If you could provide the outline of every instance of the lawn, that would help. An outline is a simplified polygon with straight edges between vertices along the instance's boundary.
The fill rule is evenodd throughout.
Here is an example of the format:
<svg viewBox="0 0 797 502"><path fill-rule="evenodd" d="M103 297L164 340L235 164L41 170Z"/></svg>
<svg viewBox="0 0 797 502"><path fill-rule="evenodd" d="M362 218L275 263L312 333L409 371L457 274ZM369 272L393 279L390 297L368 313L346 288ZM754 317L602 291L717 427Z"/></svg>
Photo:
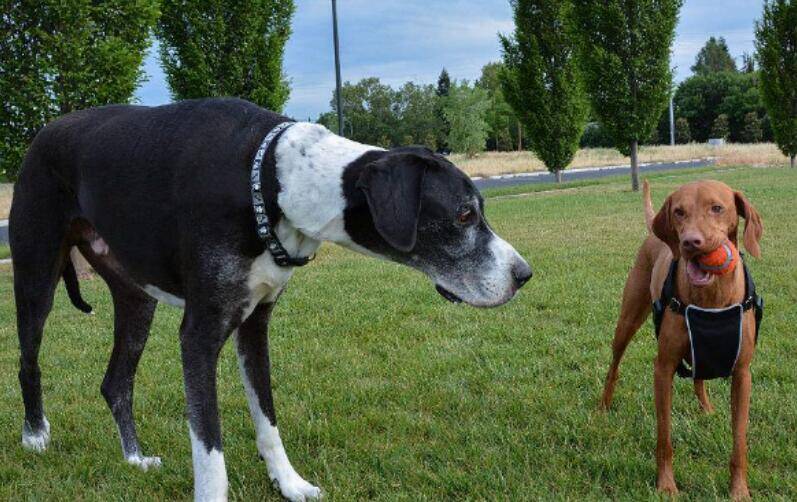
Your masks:
<svg viewBox="0 0 797 502"><path fill-rule="evenodd" d="M326 491L327 500L412 500L479 499L538 500L655 499L655 424L652 389L653 336L648 322L628 350L612 411L603 415L595 410L610 355L610 342L626 272L645 233L640 195L629 191L626 177L594 185L514 196L487 197L490 222L534 265L535 277L514 301L495 310L479 310L445 303L422 275L326 245L313 264L298 271L275 311L271 341L276 403L283 441L297 471ZM179 309L161 305L138 374L135 405L144 452L162 456L164 464L159 471L142 473L122 462L116 429L99 391L112 340L112 306L102 281L83 282L84 294L98 313L88 318L71 307L61 286L46 330L41 357L45 406L54 438L43 456L24 452L19 443L23 412L17 378L17 355L11 275L5 268L0 279L0 371L0 500L188 500L192 494L191 462L178 349ZM763 259L749 262L768 307L755 363L750 430L750 489L757 499L797 500L797 366L793 360L797 349L797 220L797 172L786 168L744 168L657 175L652 184L657 206L671 189L694 178L715 177L745 191L764 218ZM676 476L686 501L727 498L731 442L728 381L708 383L717 414L702 416L688 381L677 380L673 414ZM231 500L279 499L255 450L254 437L232 347L229 343L219 363L219 390Z"/></svg>

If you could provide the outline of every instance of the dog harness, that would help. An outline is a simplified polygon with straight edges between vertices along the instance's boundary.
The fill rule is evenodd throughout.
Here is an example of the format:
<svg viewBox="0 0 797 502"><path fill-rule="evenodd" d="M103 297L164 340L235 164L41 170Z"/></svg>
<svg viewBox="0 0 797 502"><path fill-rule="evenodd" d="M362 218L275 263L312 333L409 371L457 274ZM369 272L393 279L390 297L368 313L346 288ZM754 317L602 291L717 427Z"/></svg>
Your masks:
<svg viewBox="0 0 797 502"><path fill-rule="evenodd" d="M250 175L252 203L257 225L256 231L258 236L271 254L274 260L279 266L287 267L304 266L314 257L291 257L285 249L276 234L269 221L262 192L262 181L261 174L263 161L269 148L278 135L296 123L294 122L283 122L274 127L264 138L254 157Z"/></svg>
<svg viewBox="0 0 797 502"><path fill-rule="evenodd" d="M751 309L755 309L756 330L756 343L763 314L764 301L756 292L755 284L746 265L742 259L745 281L745 293L743 302L721 309L706 309L691 305L685 305L678 299L676 278L678 265L678 260L673 260L663 286L660 298L653 303L653 318L656 337L658 338L664 314L666 308L685 318L691 348L691 369L685 360L680 361L677 372L680 377L704 380L730 377L741 350L743 313Z"/></svg>

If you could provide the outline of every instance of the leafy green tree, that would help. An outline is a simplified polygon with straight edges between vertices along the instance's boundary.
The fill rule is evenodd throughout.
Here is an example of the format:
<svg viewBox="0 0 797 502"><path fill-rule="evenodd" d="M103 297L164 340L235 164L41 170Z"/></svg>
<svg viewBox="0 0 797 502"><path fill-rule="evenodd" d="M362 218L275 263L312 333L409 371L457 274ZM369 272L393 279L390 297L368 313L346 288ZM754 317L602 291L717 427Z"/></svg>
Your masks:
<svg viewBox="0 0 797 502"><path fill-rule="evenodd" d="M275 111L281 111L289 95L289 83L283 72L282 61L285 44L291 33L290 23L294 8L293 0L213 0L205 2L186 0L161 0L162 15L158 23L161 60L174 99L187 99L212 96L234 96L246 99Z"/></svg>
<svg viewBox="0 0 797 502"><path fill-rule="evenodd" d="M514 11L515 31L512 37L500 36L506 69L501 74L502 86L508 102L522 120L528 132L531 148L560 183L562 170L570 164L577 150L587 120L588 106L575 54L575 48L567 28L566 22L571 5L569 0L510 0Z"/></svg>
<svg viewBox="0 0 797 502"><path fill-rule="evenodd" d="M690 142L692 138L691 137L690 128L688 120L680 116L675 122L675 140L677 144L686 144Z"/></svg>
<svg viewBox="0 0 797 502"><path fill-rule="evenodd" d="M435 87L431 85L418 85L408 81L395 93L396 101L394 108L398 128L393 138L393 145L401 145L418 144L426 146L434 151L437 147L439 130L442 126L440 118L435 109L438 103Z"/></svg>
<svg viewBox="0 0 797 502"><path fill-rule="evenodd" d="M487 149L505 151L512 150L517 142L519 122L512 108L507 101L501 85L499 74L505 68L502 62L492 62L482 67L481 75L475 85L484 89L487 93L489 104L486 115L490 130L487 140Z"/></svg>
<svg viewBox="0 0 797 502"><path fill-rule="evenodd" d="M459 83L453 82L449 90L449 95L443 99L443 112L451 128L447 140L449 146L456 152L461 152L471 157L484 150L486 139L490 128L486 120L486 114L489 103L486 91L480 87L470 86L465 79Z"/></svg>
<svg viewBox="0 0 797 502"><path fill-rule="evenodd" d="M712 127L711 136L713 138L727 139L730 133L729 128L729 120L727 114L719 114L715 120Z"/></svg>
<svg viewBox="0 0 797 502"><path fill-rule="evenodd" d="M450 125L446 119L443 109L444 98L448 96L451 85L451 80L449 74L445 68L443 68L438 78L436 92L437 97L439 98L435 109L441 125L441 127L438 133L437 141L439 150L444 151L449 149L447 142L447 138L450 132Z"/></svg>
<svg viewBox="0 0 797 502"><path fill-rule="evenodd" d="M389 147L399 143L396 139L400 129L399 119L396 113L397 104L397 93L390 86L381 83L375 76L363 79L356 83L344 82L341 90L344 113L344 127L347 138L363 143L385 147ZM333 131L337 132L336 116L337 108L337 102L334 92L330 104L332 111L330 116L322 115L323 124ZM335 118L330 124L329 117Z"/></svg>
<svg viewBox="0 0 797 502"><path fill-rule="evenodd" d="M594 111L602 125L610 132L618 149L631 157L632 190L639 190L637 149L640 141L649 137L667 103L671 87L670 49L673 41L678 15L682 0L573 0L572 14L574 33L578 41L582 72Z"/></svg>
<svg viewBox="0 0 797 502"><path fill-rule="evenodd" d="M744 73L753 73L756 71L755 66L755 58L746 52L742 54L742 63L740 71Z"/></svg>
<svg viewBox="0 0 797 502"><path fill-rule="evenodd" d="M723 37L716 38L712 36L698 53L695 64L691 68L692 72L697 75L704 75L708 73L727 71L735 72L737 70L735 62L729 51L726 41Z"/></svg>
<svg viewBox="0 0 797 502"><path fill-rule="evenodd" d="M759 73L744 73L718 72L692 76L679 85L674 97L676 115L688 119L693 139L700 142L708 141L713 124L719 114L726 114L729 119L729 139L734 142L740 141L745 124L745 115L754 111L760 116L764 116L766 112L762 102L758 83Z"/></svg>
<svg viewBox="0 0 797 502"><path fill-rule="evenodd" d="M0 110L0 175L11 180L16 178L25 152L39 129L58 116L75 110L112 103L125 103L130 101L136 88L145 77L140 67L150 41L149 35L158 15L158 0L92 2L87 0L45 0L34 2L18 0L5 0L0 18L0 92L3 101Z"/></svg>
<svg viewBox="0 0 797 502"><path fill-rule="evenodd" d="M763 100L768 111L775 141L782 152L790 158L791 167L795 168L795 158L797 154L797 0L767 0L764 5L763 18L756 23L756 43Z"/></svg>
<svg viewBox="0 0 797 502"><path fill-rule="evenodd" d="M741 140L746 143L757 143L761 141L763 136L762 124L756 112L750 112L745 115L744 123L745 122L744 128L741 136Z"/></svg>

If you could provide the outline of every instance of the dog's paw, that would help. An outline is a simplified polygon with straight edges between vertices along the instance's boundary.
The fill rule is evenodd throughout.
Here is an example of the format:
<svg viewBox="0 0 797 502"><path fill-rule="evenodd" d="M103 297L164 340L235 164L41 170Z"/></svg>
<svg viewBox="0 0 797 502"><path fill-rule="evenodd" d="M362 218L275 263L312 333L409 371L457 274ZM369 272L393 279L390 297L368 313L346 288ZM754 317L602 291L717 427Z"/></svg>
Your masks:
<svg viewBox="0 0 797 502"><path fill-rule="evenodd" d="M273 478L272 483L277 490L279 490L284 498L292 502L304 502L310 500L316 500L322 498L321 489L313 485L306 481L294 471L281 479Z"/></svg>
<svg viewBox="0 0 797 502"><path fill-rule="evenodd" d="M145 472L151 468L154 469L160 468L162 464L160 457L156 457L154 456L148 457L137 455L125 458L128 464L135 466Z"/></svg>
<svg viewBox="0 0 797 502"><path fill-rule="evenodd" d="M40 453L44 451L49 443L50 437L50 425L46 418L43 418L43 427L38 430L34 430L26 420L23 426L22 439L22 445L26 450L38 453Z"/></svg>
<svg viewBox="0 0 797 502"><path fill-rule="evenodd" d="M657 484L657 491L661 494L667 496L676 496L679 492L679 491L674 481L670 480L660 481Z"/></svg>
<svg viewBox="0 0 797 502"><path fill-rule="evenodd" d="M732 487L730 496L733 502L741 502L750 501L751 497L748 488L746 484L741 484Z"/></svg>

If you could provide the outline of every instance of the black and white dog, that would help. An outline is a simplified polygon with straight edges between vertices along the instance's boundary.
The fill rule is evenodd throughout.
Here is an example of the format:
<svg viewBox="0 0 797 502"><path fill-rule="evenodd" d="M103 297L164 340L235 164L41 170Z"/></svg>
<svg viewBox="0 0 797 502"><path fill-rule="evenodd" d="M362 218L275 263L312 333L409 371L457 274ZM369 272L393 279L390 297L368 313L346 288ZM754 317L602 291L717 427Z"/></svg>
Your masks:
<svg viewBox="0 0 797 502"><path fill-rule="evenodd" d="M29 150L14 193L10 229L21 358L20 380L25 409L22 445L38 452L46 448L51 431L42 407L38 354L44 325L59 277L63 278L73 305L89 313L92 309L81 298L68 250L76 245L109 286L115 309L114 347L101 389L119 428L125 460L144 469L161 464L159 459L141 454L132 413L133 380L158 300L184 308L180 339L197 500L226 500L227 484L215 385L218 354L228 337L233 336L256 433L258 451L267 463L268 474L286 498L297 501L320 496L320 490L300 477L291 466L278 433L270 386L267 326L272 308L296 266L304 263L324 241L407 265L428 275L444 298L486 308L507 303L531 276L531 269L513 248L492 231L483 216L483 200L469 178L442 157L420 146L385 150L346 140L313 123L297 123L236 98L187 101L161 107L109 106L69 114L41 129Z"/></svg>

